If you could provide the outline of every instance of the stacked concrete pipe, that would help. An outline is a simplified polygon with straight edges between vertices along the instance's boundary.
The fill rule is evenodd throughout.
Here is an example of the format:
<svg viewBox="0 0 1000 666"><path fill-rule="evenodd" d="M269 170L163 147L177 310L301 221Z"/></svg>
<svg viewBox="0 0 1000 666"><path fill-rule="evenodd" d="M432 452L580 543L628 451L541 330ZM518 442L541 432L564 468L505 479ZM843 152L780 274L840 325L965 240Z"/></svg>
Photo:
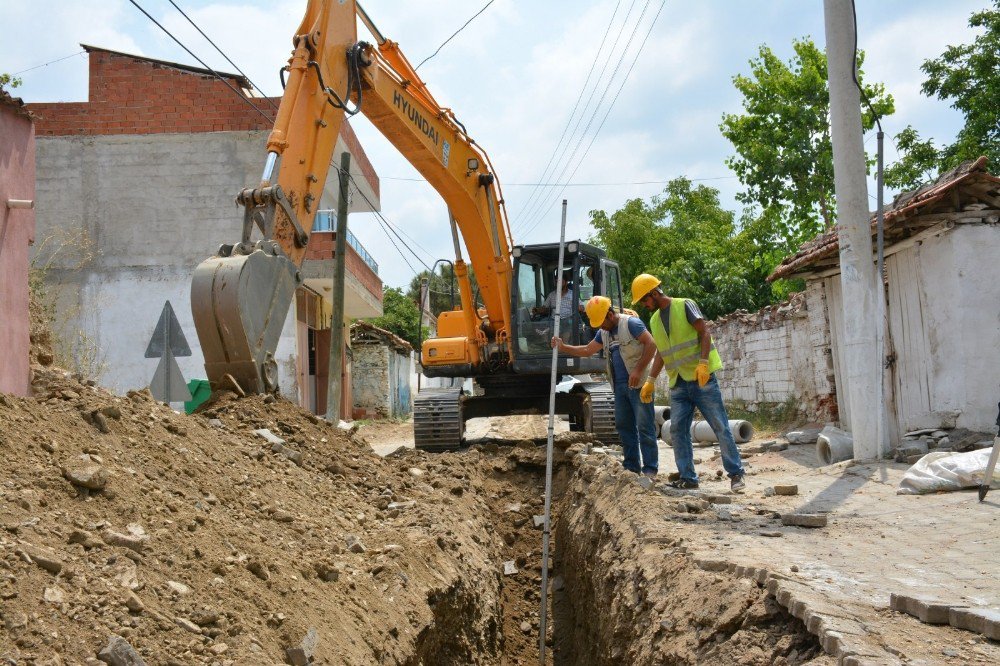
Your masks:
<svg viewBox="0 0 1000 666"><path fill-rule="evenodd" d="M692 441L701 442L717 442L718 438L707 421L693 421L691 427L691 435ZM736 443L744 443L751 440L754 432L752 424L745 420L729 420L729 426ZM670 420L666 420L661 427L661 438L665 441L670 441Z"/></svg>

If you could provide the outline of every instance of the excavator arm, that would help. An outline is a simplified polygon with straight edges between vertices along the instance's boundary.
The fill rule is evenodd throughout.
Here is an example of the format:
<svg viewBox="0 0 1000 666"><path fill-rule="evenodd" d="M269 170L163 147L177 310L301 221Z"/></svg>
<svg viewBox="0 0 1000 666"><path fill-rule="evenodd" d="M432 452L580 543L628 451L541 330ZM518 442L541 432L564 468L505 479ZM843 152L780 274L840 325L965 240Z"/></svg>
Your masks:
<svg viewBox="0 0 1000 666"><path fill-rule="evenodd" d="M244 208L243 231L240 242L222 246L217 254L198 265L192 283L192 309L210 380L216 386L231 380L250 392L269 392L277 387L274 351L296 288L310 229L331 164L341 124L347 115L364 114L443 197L468 251L486 310L484 318L476 310L466 264L459 255L455 264L462 301L462 311L448 314L447 336L425 344L424 364L478 367L484 362L510 358L511 247L509 229L498 180L487 157L450 110L439 105L395 42L385 39L355 0L309 0L303 20L293 40L294 49L287 68L287 81L268 144L260 186L241 190L236 200ZM368 26L378 43L377 47L357 41L357 16ZM260 240L251 240L258 229Z"/></svg>

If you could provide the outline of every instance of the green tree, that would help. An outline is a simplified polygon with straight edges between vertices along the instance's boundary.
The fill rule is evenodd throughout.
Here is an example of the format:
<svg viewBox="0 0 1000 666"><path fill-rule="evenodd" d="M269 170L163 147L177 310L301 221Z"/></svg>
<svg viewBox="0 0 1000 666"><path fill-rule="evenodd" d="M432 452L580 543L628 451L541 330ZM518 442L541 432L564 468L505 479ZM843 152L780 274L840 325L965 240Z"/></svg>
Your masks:
<svg viewBox="0 0 1000 666"><path fill-rule="evenodd" d="M776 225L775 230L788 247L796 247L823 229L832 227L835 219L832 148L828 126L829 98L826 54L807 38L793 41L794 57L786 64L767 46L761 45L757 58L750 60L750 76L736 75L732 81L743 97L743 114L723 114L720 130L735 147L737 154L726 161L746 189L736 197L742 202L763 211L762 218ZM882 118L894 112L894 101L881 84L865 85L860 67L865 55L858 53L858 78L876 113ZM874 116L865 108L862 121L866 130L874 126Z"/></svg>
<svg viewBox="0 0 1000 666"><path fill-rule="evenodd" d="M4 73L0 73L0 91L4 91L6 87L10 87L11 89L19 87L22 83L21 79L12 75Z"/></svg>
<svg viewBox="0 0 1000 666"><path fill-rule="evenodd" d="M901 156L900 160L885 169L884 178L886 186L893 189L908 190L917 188L921 184L927 182L935 178L941 163L941 151L936 148L931 139L921 140L918 132L912 126L908 126L895 136L896 149Z"/></svg>
<svg viewBox="0 0 1000 666"><path fill-rule="evenodd" d="M930 141L920 141L916 131L909 126L895 138L902 159L886 171L886 183L893 187L912 188L933 177L935 173L951 169L963 161L986 155L994 169L1000 167L1000 0L994 0L994 8L973 13L969 20L969 27L984 29L970 44L948 47L938 58L925 61L920 69L928 76L921 89L923 95L951 101L951 106L963 114L965 123L952 144L937 150Z"/></svg>
<svg viewBox="0 0 1000 666"><path fill-rule="evenodd" d="M435 274L428 281L429 293L427 306L435 318L442 312L452 310L452 290L454 290L454 307L461 307L461 298L458 284L451 265L442 263ZM417 274L411 281L406 294L415 302L419 304L421 296L421 282L430 276L430 272L425 270ZM475 298L478 291L478 286L474 275L470 268L469 272L473 296Z"/></svg>
<svg viewBox="0 0 1000 666"><path fill-rule="evenodd" d="M734 214L721 208L718 190L704 185L693 186L687 178L678 178L669 183L662 194L647 202L640 199L629 200L622 209L611 214L598 210L591 212L591 222L595 232L590 241L608 251L609 256L619 263L626 292L631 281L639 273L647 272L661 277L666 293L695 299L708 317L713 318L741 308L754 310L774 301L777 293L765 278L785 254L774 247L773 219L766 216L748 217L738 226Z"/></svg>
<svg viewBox="0 0 1000 666"><path fill-rule="evenodd" d="M390 331L408 341L415 349L419 348L418 336L421 336L420 312L416 302L403 293L402 289L394 287L384 289L383 298L383 315L377 318L367 320L374 325ZM427 338L427 329L423 327L422 336L423 340Z"/></svg>

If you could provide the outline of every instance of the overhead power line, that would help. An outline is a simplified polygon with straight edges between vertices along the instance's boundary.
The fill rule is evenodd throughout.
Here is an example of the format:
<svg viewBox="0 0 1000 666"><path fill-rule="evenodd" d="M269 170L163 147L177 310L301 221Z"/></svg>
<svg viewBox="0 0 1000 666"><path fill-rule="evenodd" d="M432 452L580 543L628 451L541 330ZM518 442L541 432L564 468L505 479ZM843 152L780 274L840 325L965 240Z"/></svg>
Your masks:
<svg viewBox="0 0 1000 666"><path fill-rule="evenodd" d="M86 53L85 49L72 54L38 65L33 66L23 70L13 73L12 76L17 76L24 73L62 61Z"/></svg>
<svg viewBox="0 0 1000 666"><path fill-rule="evenodd" d="M269 115L265 113L248 98L235 88L220 74L213 69L194 53L176 37L153 17L141 6L134 0L129 0L134 6L190 55L197 60L200 64L228 87L248 105L269 121L273 120Z"/></svg>
<svg viewBox="0 0 1000 666"><path fill-rule="evenodd" d="M495 0L489 0L478 12L469 19L457 30L449 37L430 55L418 64L414 69L417 70L425 63L439 53L444 46L456 36L476 18L486 10Z"/></svg>
<svg viewBox="0 0 1000 666"><path fill-rule="evenodd" d="M595 131L586 149L567 180L571 181L579 167L586 158L607 120L621 92L628 81L636 63L648 40L667 0L662 0L656 14L653 18L645 35L619 87L611 101L599 125ZM523 235L526 236L532 232L544 218L555 202L559 200L565 190L565 185L552 200L548 207L531 227L523 230Z"/></svg>
<svg viewBox="0 0 1000 666"><path fill-rule="evenodd" d="M664 184L670 183L673 179L661 180L634 181L624 182L596 182L582 183L560 182L504 182L504 187L595 187L618 186ZM413 182L429 182L423 178L379 176L379 180L389 180ZM710 181L739 178L734 175L698 178L687 178L692 182Z"/></svg>
<svg viewBox="0 0 1000 666"><path fill-rule="evenodd" d="M355 190L359 193L369 206L370 210L376 217L378 222L383 225L383 229L387 234L391 231L392 233L413 256L413 257L430 272L430 266L404 241L396 227L379 211L375 207L373 203L367 196L356 181L351 173L347 172L348 179L354 184ZM411 242L418 247L430 257L433 257L427 250L421 247L411 238L407 237ZM333 167L340 173L344 173L339 166ZM407 265L413 270L412 266L407 260ZM419 274L414 269L414 275ZM397 246L397 251L402 252Z"/></svg>
<svg viewBox="0 0 1000 666"><path fill-rule="evenodd" d="M537 180L544 182L549 175L549 169L566 135L567 130L572 122L584 94L588 87L596 65L606 42L621 3L619 0L615 7L599 46L595 54L586 78L570 114L567 119L559 138L550 155L547 163ZM523 212L530 206L538 192L537 188L530 193L519 211Z"/></svg>
<svg viewBox="0 0 1000 666"><path fill-rule="evenodd" d="M580 134L578 140L571 153L564 163L555 180L562 180L566 172L573 164L574 160L606 98L618 74L620 63L624 62L629 49L637 33L652 0L646 0L626 42L626 46L619 57L615 61L615 67L611 74L598 102L594 107L585 127ZM541 197L537 202L534 212L526 214L525 218L519 220L519 227L522 232L537 223L538 218L546 213L552 206L551 201L547 202ZM633 59L633 66L645 43L644 41L635 52ZM627 81L631 70L631 66L622 80L622 84ZM572 168L574 173L584 158L582 156L576 167ZM613 100L609 105L608 110L615 104ZM564 179L571 182L572 177ZM650 26L656 23L654 19Z"/></svg>
<svg viewBox="0 0 1000 666"><path fill-rule="evenodd" d="M257 89L270 105L273 109L277 110L278 106L268 97L262 91L229 57L226 53L221 50L215 43L173 0L169 0L174 7L219 53L232 66L250 83L253 88Z"/></svg>
<svg viewBox="0 0 1000 666"><path fill-rule="evenodd" d="M557 181L562 179L563 174L585 138L595 115L600 109L614 81L618 71L617 64L623 60L631 44L631 39L634 35L648 7L650 0L647 0L634 25L629 39L625 40L620 54L615 55L615 50L620 42L625 28L628 24L637 0L633 0L613 40L611 49L605 58L593 90L590 95L574 125L567 143L562 148L556 158L554 169L558 169L558 174L552 178ZM539 197L532 204L521 211L518 217L518 228L523 230L545 204L544 197ZM587 113L608 68L612 61L616 63L601 91L600 98L594 106L587 124L579 134L577 132L584 117ZM576 141L569 158L564 162L567 150Z"/></svg>

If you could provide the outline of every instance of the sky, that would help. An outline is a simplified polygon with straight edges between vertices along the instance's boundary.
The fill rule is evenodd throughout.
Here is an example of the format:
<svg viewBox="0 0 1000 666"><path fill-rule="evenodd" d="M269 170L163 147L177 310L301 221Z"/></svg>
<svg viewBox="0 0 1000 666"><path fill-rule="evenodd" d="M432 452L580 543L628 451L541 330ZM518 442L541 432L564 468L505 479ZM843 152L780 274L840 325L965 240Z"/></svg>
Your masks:
<svg viewBox="0 0 1000 666"><path fill-rule="evenodd" d="M741 99L731 77L749 72L749 62L764 43L786 61L792 56L792 39L808 37L825 46L822 0L496 0L418 70L441 105L452 108L479 145L489 154L501 182L516 244L558 241L561 198L568 199L567 240L590 236L589 211L616 211L630 198L649 198L662 191L666 181L681 175L719 190L723 206L738 213L740 184L724 162L735 150L719 131L721 116L741 111ZM0 42L0 72L16 74L24 82L13 93L28 102L87 100L87 58L80 43L196 66L202 66L127 0L4 0L5 33ZM896 101L896 114L884 120L887 166L897 158L891 137L910 124L939 145L950 142L962 125L962 116L946 102L921 95L922 61L939 56L948 45L970 43L976 35L968 26L969 14L992 5L988 0L857 0L859 47L866 51L865 80L883 82ZM437 194L367 120L358 116L351 122L381 180L381 214L407 238L409 250L396 248L370 213L352 214L349 227L379 263L380 278L389 286L406 286L417 270L453 254L445 204ZM266 95L281 95L278 71L291 53L291 38L304 12L306 0L173 0ZM487 0L367 0L362 4L383 34L398 43L411 62L419 64L485 4ZM134 0L210 67L229 72L234 69L186 20L168 0ZM875 153L874 133L865 135L867 151ZM868 189L874 209L874 184Z"/></svg>

